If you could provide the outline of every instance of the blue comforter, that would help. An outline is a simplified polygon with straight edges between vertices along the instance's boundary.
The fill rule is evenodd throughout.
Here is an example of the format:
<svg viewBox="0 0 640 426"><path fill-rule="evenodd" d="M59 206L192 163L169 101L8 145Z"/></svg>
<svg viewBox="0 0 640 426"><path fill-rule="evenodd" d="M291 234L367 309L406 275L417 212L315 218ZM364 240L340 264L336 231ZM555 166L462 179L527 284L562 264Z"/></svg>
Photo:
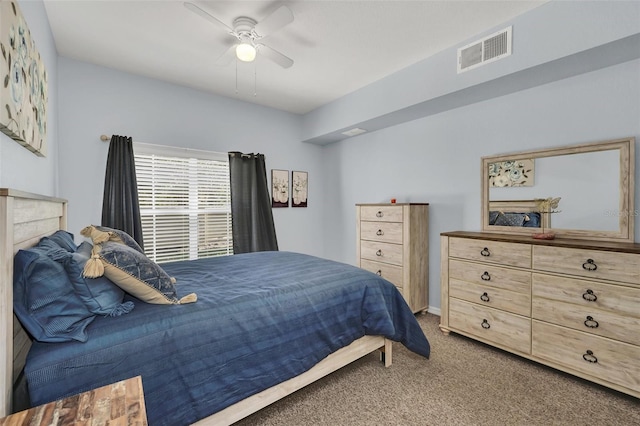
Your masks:
<svg viewBox="0 0 640 426"><path fill-rule="evenodd" d="M186 305L151 305L132 298L136 306L131 313L118 317L98 317L88 328L88 342L48 343L35 342L29 354L25 370L32 404L37 405L138 375L142 376L148 420L151 425L183 425L199 420L249 396L305 372L328 355L364 335L381 335L403 344L411 350L428 358L430 346L411 311L397 289L390 283L374 274L352 266L301 254L285 252L261 252L231 256L164 264L162 268L177 279L178 297L195 291L199 301Z"/></svg>

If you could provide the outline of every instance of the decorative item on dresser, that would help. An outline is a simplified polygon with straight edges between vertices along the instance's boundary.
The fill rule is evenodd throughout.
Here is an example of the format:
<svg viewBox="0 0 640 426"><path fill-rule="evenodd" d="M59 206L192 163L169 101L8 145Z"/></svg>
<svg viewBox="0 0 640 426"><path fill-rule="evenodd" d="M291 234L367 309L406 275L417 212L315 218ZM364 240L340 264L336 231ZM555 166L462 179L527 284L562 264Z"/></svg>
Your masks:
<svg viewBox="0 0 640 426"><path fill-rule="evenodd" d="M459 231L441 234L441 330L446 334L452 331L622 392L640 398L640 277L640 244L569 239L535 240L527 236Z"/></svg>
<svg viewBox="0 0 640 426"><path fill-rule="evenodd" d="M394 203L388 204L356 204L357 236L357 266L375 273L396 285L414 313L421 311L425 314L428 308L428 203Z"/></svg>

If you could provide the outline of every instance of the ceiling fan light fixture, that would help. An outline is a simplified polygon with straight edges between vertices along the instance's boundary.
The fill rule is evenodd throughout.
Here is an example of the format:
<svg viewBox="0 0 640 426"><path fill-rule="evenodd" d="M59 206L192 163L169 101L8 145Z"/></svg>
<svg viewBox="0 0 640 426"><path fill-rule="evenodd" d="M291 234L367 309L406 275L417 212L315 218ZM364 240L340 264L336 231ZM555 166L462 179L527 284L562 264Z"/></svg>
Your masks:
<svg viewBox="0 0 640 426"><path fill-rule="evenodd" d="M256 58L259 49L261 55L285 69L289 68L294 64L293 60L271 47L260 42L265 37L294 21L293 12L286 5L282 5L265 18L259 22L252 18L245 16L240 16L234 19L231 27L190 1L186 1L184 5L187 9L209 21L221 28L225 29L228 34L236 39L234 45L230 47L220 56L216 62L222 65L227 64L232 60L234 49L236 59L245 62L253 62Z"/></svg>
<svg viewBox="0 0 640 426"><path fill-rule="evenodd" d="M256 48L251 44L246 42L239 44L236 48L236 57L240 60L244 62L251 62L255 60L256 54Z"/></svg>

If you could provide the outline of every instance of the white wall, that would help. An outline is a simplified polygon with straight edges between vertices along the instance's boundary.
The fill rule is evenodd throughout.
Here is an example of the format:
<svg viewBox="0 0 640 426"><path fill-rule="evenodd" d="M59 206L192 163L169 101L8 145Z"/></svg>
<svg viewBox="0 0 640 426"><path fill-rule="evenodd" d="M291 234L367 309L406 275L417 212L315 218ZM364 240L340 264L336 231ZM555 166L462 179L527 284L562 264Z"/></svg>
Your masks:
<svg viewBox="0 0 640 426"><path fill-rule="evenodd" d="M37 48L44 62L48 77L47 130L47 136L48 152L46 157L37 156L4 134L0 132L0 186L35 193L53 196L57 196L58 118L57 53L44 7L41 2L28 2L22 1L18 3Z"/></svg>
<svg viewBox="0 0 640 426"><path fill-rule="evenodd" d="M393 196L399 202L430 202L429 306L440 308L440 233L457 230L480 230L480 157L502 153L613 139L632 136L640 141L640 59L590 73L456 109L326 146L325 178L326 198L331 206L325 210L324 223L327 257L355 264L355 203L387 202ZM636 240L640 241L640 218L636 217ZM636 199L640 200L640 186L636 177ZM640 156L636 156L636 170L640 170Z"/></svg>
<svg viewBox="0 0 640 426"><path fill-rule="evenodd" d="M69 230L77 235L85 225L100 222L105 169L108 144L100 141L100 135L120 134L133 137L133 141L223 152L233 151L265 153L269 180L271 169L300 170L309 172L309 208L274 208L274 217L280 249L318 255L323 253L323 232L320 226L324 201L322 167L323 149L318 146L300 143L300 116L227 98L210 95L194 90L61 57L59 61L59 103L60 159L59 164L60 196L69 200Z"/></svg>

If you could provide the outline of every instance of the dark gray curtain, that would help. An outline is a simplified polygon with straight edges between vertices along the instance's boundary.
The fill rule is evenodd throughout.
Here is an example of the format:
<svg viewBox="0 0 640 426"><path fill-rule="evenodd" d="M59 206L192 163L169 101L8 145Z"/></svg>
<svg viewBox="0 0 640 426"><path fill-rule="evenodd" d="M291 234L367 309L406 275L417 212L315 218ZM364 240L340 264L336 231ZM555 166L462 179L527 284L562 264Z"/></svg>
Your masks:
<svg viewBox="0 0 640 426"><path fill-rule="evenodd" d="M239 152L229 152L229 160L233 245L235 254L260 251L278 251L276 235L268 186L264 154L243 154Z"/></svg>
<svg viewBox="0 0 640 426"><path fill-rule="evenodd" d="M113 135L110 141L106 169L102 213L102 225L128 232L144 250L139 204L132 137Z"/></svg>

